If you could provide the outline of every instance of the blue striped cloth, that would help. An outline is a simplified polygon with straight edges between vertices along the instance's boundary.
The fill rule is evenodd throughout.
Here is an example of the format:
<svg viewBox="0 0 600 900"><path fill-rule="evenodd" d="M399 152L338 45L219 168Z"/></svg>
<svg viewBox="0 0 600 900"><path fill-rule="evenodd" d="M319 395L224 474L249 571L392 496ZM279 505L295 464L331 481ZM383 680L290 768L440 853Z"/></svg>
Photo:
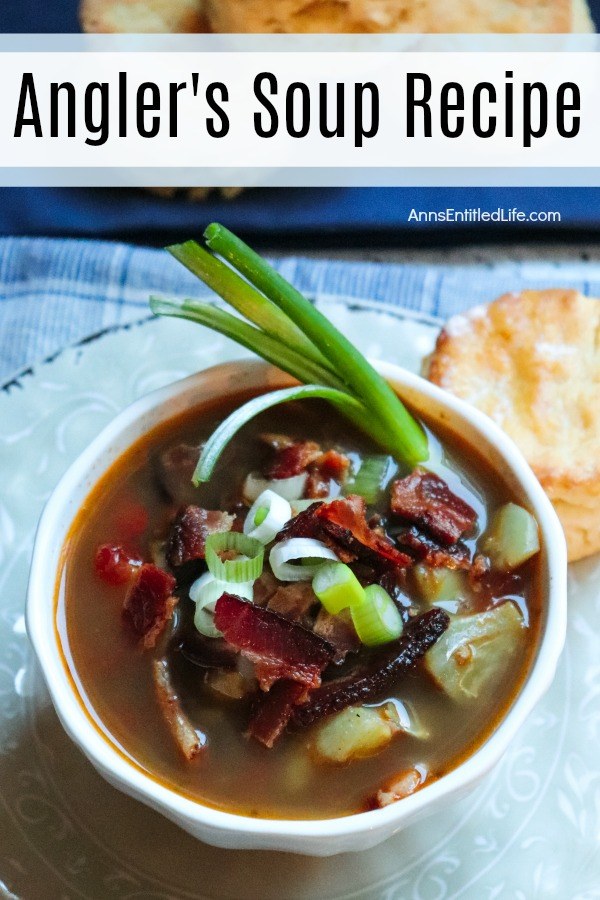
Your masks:
<svg viewBox="0 0 600 900"><path fill-rule="evenodd" d="M150 293L209 297L209 291L163 251L102 242L15 238L0 239L0 384L33 362L47 357L64 346L110 326L141 318L148 313L147 299ZM314 297L342 297L374 300L445 318L470 306L491 300L500 293L518 289L569 286L600 297L600 264L591 262L556 263L506 262L495 265L452 265L352 263L289 257L276 262L281 273L303 291Z"/></svg>

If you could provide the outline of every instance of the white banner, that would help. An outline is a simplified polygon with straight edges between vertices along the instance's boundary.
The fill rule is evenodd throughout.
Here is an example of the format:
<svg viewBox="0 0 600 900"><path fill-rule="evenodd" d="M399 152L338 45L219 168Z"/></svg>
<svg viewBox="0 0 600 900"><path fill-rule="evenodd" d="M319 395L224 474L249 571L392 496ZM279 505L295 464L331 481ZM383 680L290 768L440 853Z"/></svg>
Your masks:
<svg viewBox="0 0 600 900"><path fill-rule="evenodd" d="M222 52L0 52L0 179L4 184L22 183L25 169L53 184L119 183L136 168L147 183L187 185L194 176L214 184L218 177L235 184L272 183L276 171L283 183L323 184L326 171L385 171L387 183L402 183L408 173L443 169L465 174L465 184L474 170L595 169L600 166L600 55L593 52L348 52L300 51L289 53L226 50Z"/></svg>

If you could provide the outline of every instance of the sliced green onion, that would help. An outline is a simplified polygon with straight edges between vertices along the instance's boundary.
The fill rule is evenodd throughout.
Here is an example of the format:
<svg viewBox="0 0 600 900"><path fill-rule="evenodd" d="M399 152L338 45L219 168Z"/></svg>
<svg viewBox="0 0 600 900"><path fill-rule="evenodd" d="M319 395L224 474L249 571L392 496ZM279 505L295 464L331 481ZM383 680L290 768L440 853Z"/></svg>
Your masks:
<svg viewBox="0 0 600 900"><path fill-rule="evenodd" d="M220 637L221 633L214 624L214 611L216 603L224 593L234 593L238 596L249 600L253 600L253 582L235 584L235 591L230 583L216 579L210 572L206 572L191 585L189 592L190 597L196 604L196 609L194 617L194 623L197 630L206 636L215 638Z"/></svg>
<svg viewBox="0 0 600 900"><path fill-rule="evenodd" d="M339 561L337 555L322 542L311 538L291 538L274 545L269 556L269 562L275 577L282 581L311 581L320 566L327 560ZM308 558L315 560L311 565L291 564L292 560L301 561Z"/></svg>
<svg viewBox="0 0 600 900"><path fill-rule="evenodd" d="M367 412L359 402L347 394L332 388L313 385L302 385L278 390L254 398L234 411L230 416L221 423L204 445L200 458L192 479L195 485L209 480L217 461L225 447L237 432L249 421L261 412L273 406L293 400L316 398L328 400L350 418L358 421L367 416Z"/></svg>
<svg viewBox="0 0 600 900"><path fill-rule="evenodd" d="M302 497L308 476L308 472L303 472L299 474L288 478L268 480L255 473L249 473L245 480L244 485L242 490L244 498L252 503L266 490L270 490L282 497L290 502Z"/></svg>
<svg viewBox="0 0 600 900"><path fill-rule="evenodd" d="M292 349L297 351L321 365L330 368L322 354L282 310L224 263L215 257L193 239L183 243L167 246L166 250L242 315L264 332Z"/></svg>
<svg viewBox="0 0 600 900"><path fill-rule="evenodd" d="M351 607L351 615L355 629L362 643L368 646L374 646L392 641L401 635L403 628L403 624L401 616L391 597L381 586L374 584L364 589L364 601Z"/></svg>
<svg viewBox="0 0 600 900"><path fill-rule="evenodd" d="M312 581L313 590L327 612L335 616L345 609L364 602L364 590L350 568L346 564L338 563L327 563L320 565Z"/></svg>
<svg viewBox="0 0 600 900"><path fill-rule="evenodd" d="M245 534L265 545L271 542L292 516L292 511L289 502L271 490L265 490L257 499L247 514L243 528Z"/></svg>
<svg viewBox="0 0 600 900"><path fill-rule="evenodd" d="M367 405L373 417L377 418L389 430L396 453L412 464L427 460L429 454L427 438L422 428L407 410L389 385L345 337L298 291L246 244L217 222L206 227L204 234L208 247L222 256L284 312L303 332L343 376L346 382Z"/></svg>
<svg viewBox="0 0 600 900"><path fill-rule="evenodd" d="M364 457L357 473L344 483L344 495L355 494L362 496L369 505L377 501L381 493L387 486L398 470L398 466L391 456L375 455L369 455Z"/></svg>
<svg viewBox="0 0 600 900"><path fill-rule="evenodd" d="M238 532L222 532L209 535L206 540L205 551L207 565L210 572L216 579L234 584L254 581L260 576L263 567L264 547L258 540ZM236 551L242 558L222 561L218 554L223 551Z"/></svg>

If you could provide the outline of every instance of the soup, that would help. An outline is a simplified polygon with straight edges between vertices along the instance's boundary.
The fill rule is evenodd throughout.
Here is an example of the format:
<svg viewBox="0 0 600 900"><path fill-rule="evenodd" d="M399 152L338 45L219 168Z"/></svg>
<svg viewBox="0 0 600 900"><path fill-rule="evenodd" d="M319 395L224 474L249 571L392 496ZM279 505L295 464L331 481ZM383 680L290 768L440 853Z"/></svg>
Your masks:
<svg viewBox="0 0 600 900"><path fill-rule="evenodd" d="M161 783L205 805L253 817L309 819L349 815L397 801L447 773L484 742L508 709L526 674L539 626L536 523L477 451L452 434L428 434L433 464L411 471L383 452L320 399L292 403L265 411L243 427L227 446L210 481L194 488L191 478L201 444L247 395L170 420L133 445L97 484L75 520L65 545L56 616L68 666L90 718L123 754Z"/></svg>

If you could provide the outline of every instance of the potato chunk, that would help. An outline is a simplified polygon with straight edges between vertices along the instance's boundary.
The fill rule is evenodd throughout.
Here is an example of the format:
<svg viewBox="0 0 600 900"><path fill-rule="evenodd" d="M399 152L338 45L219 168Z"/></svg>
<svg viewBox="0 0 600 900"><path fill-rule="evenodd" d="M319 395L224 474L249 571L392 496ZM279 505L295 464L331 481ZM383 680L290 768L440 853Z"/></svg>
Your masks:
<svg viewBox="0 0 600 900"><path fill-rule="evenodd" d="M508 601L482 614L453 616L449 627L439 640L428 652L425 657L426 668L440 687L454 700L461 701L476 698L486 690L501 681L511 667L526 634L522 614L512 602Z"/></svg>
<svg viewBox="0 0 600 900"><path fill-rule="evenodd" d="M329 718L316 729L316 736L313 749L321 761L340 764L370 756L382 750L401 729L397 711L393 703L387 703L378 707L352 706Z"/></svg>

